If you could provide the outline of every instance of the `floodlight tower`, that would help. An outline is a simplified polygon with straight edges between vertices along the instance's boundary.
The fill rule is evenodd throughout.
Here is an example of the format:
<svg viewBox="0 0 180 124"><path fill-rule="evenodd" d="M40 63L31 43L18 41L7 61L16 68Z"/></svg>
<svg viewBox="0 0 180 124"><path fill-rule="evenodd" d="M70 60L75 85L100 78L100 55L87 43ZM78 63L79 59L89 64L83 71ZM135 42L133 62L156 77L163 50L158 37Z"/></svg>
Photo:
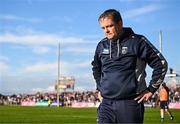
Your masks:
<svg viewBox="0 0 180 124"><path fill-rule="evenodd" d="M60 88L59 86L60 80L60 43L59 41L58 48L58 64L57 62L58 66L58 70L57 68L58 73L57 78L57 105L59 108L59 100L60 90L59 92Z"/></svg>
<svg viewBox="0 0 180 124"><path fill-rule="evenodd" d="M169 70L169 74L168 72L165 76L167 79L167 83L172 85L172 82L177 83L173 85L177 85L177 87L180 87L180 80L179 79L180 75L177 73L171 68ZM162 32L160 29L159 35L159 39L160 51L162 54L163 50L162 45L163 47L162 42Z"/></svg>
<svg viewBox="0 0 180 124"><path fill-rule="evenodd" d="M160 51L162 54L162 31L160 29L159 35L159 39L160 47Z"/></svg>

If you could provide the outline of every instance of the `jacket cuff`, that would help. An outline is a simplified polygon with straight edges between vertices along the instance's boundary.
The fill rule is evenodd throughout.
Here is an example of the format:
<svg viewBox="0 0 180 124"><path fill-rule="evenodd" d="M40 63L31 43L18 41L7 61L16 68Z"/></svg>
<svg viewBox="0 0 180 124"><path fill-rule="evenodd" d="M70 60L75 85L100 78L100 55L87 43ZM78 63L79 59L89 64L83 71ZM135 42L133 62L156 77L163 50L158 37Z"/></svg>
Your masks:
<svg viewBox="0 0 180 124"><path fill-rule="evenodd" d="M149 91L154 94L156 92L158 88L155 88L151 86L153 85L148 85L150 86L146 89Z"/></svg>

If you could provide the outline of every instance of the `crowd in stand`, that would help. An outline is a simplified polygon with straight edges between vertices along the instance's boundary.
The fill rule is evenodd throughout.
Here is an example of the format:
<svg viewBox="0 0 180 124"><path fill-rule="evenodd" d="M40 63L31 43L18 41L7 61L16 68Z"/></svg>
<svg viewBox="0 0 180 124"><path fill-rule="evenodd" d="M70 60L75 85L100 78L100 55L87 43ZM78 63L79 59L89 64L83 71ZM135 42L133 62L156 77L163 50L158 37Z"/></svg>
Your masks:
<svg viewBox="0 0 180 124"><path fill-rule="evenodd" d="M35 94L24 94L10 95L6 95L0 94L0 105L21 105L22 102L31 101L35 102L46 101L50 104L55 103L57 103L57 94L55 93L41 93L39 92ZM59 97L59 102L60 100L61 105L66 106L71 106L73 102L79 102L96 103L100 102L98 98L98 92L96 91L90 91L82 92L75 91L71 92L65 92L61 93ZM180 102L180 88L175 89L177 90L171 90L169 95L170 97L170 102ZM157 91L149 101L149 103L153 105L155 107L157 106L159 101L158 93Z"/></svg>
<svg viewBox="0 0 180 124"><path fill-rule="evenodd" d="M22 102L32 101L35 102L47 101L51 103L57 103L57 94L55 93L41 93L39 92L35 94L28 94L8 95L4 95L0 94L0 105L21 105ZM65 106L71 106L72 102L92 102L94 103L99 102L98 96L98 92L97 91L93 92L94 91L79 92L75 91L73 92L66 92L60 93L59 100L60 104L64 103L62 104Z"/></svg>

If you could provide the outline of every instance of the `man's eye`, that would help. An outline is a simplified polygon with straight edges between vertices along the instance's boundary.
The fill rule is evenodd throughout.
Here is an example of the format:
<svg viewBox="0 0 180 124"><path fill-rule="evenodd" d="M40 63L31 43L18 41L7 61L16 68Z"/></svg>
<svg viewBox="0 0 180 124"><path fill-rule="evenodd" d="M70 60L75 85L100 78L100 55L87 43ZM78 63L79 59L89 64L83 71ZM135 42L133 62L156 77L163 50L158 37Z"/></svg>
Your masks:
<svg viewBox="0 0 180 124"><path fill-rule="evenodd" d="M113 27L115 25L109 25L109 27Z"/></svg>

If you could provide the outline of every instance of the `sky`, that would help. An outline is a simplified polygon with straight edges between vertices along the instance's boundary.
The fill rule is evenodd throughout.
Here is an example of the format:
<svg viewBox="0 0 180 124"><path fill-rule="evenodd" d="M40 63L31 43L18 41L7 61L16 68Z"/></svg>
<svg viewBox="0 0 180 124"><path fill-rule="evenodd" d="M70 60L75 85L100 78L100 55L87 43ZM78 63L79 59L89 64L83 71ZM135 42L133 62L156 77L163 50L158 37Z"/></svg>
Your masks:
<svg viewBox="0 0 180 124"><path fill-rule="evenodd" d="M95 82L92 75L92 69L91 62L93 59L95 49L97 44L104 36L104 35L97 20L99 16L104 10L112 8L117 9L121 13L123 20L123 27L131 27L135 33L141 34L148 38L155 47L159 48L159 32L162 31L162 36L163 46L162 53L168 62L168 66L174 69L178 72L180 72L180 56L179 58L180 50L180 17L178 13L180 12L180 0L1 0L0 3L0 94L27 93L33 93L38 91L43 92L49 92L54 91L54 85L57 78L57 65L58 45L60 42L60 76L72 76L76 79L75 86L75 90L95 90ZM151 79L151 69L147 69L148 72L147 81Z"/></svg>

